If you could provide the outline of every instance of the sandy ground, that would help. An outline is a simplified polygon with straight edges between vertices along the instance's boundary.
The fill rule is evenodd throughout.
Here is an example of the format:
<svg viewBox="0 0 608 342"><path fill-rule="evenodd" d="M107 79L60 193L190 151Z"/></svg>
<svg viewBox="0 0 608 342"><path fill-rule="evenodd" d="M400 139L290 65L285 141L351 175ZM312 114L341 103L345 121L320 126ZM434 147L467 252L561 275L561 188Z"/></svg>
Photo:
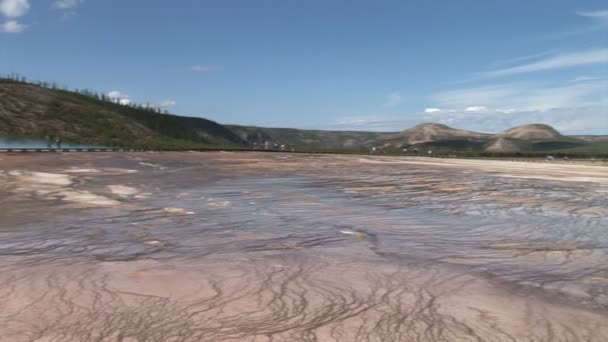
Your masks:
<svg viewBox="0 0 608 342"><path fill-rule="evenodd" d="M608 333L608 167L596 164L289 154L186 152L182 153L0 154L0 278L0 341L481 341L607 341Z"/></svg>

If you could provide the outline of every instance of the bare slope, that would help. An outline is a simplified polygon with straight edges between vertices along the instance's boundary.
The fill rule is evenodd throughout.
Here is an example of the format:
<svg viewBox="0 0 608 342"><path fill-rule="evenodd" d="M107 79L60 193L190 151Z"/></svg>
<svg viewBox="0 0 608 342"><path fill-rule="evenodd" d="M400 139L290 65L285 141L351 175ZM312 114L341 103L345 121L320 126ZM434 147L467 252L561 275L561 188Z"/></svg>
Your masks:
<svg viewBox="0 0 608 342"><path fill-rule="evenodd" d="M520 146L512 139L501 137L495 139L491 139L484 147L484 150L490 152L508 152L517 151L521 150Z"/></svg>

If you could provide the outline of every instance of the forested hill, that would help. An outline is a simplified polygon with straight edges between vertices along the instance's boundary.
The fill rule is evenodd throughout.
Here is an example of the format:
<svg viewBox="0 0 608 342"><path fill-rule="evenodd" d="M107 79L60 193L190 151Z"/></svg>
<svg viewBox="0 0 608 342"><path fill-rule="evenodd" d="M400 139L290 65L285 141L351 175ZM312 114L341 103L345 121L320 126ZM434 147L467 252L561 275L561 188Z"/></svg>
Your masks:
<svg viewBox="0 0 608 342"><path fill-rule="evenodd" d="M185 117L163 113L158 109L134 105L124 105L115 103L104 96L88 92L82 93L58 89L53 85L29 83L6 79L0 79L0 136L41 139L47 136L61 137L63 141L104 146L162 148L191 148L211 146L244 146L245 142L230 130L214 121L193 117Z"/></svg>

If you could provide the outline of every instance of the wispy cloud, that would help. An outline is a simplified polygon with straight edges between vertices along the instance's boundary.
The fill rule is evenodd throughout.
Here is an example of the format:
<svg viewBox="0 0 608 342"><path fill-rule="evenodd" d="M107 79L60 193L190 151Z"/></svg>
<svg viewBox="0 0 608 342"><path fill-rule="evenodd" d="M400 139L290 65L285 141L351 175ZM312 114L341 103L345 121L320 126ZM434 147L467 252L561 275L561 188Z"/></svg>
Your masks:
<svg viewBox="0 0 608 342"><path fill-rule="evenodd" d="M156 106L162 109L169 109L177 106L177 102L174 100L169 99L162 101Z"/></svg>
<svg viewBox="0 0 608 342"><path fill-rule="evenodd" d="M211 72L220 70L220 67L219 67L215 65L195 65L190 68L193 72L205 73L203 72Z"/></svg>
<svg viewBox="0 0 608 342"><path fill-rule="evenodd" d="M409 115L382 115L357 116L348 116L339 118L335 121L329 124L325 123L317 128L343 130L366 131L389 132L397 132L414 124L417 119Z"/></svg>
<svg viewBox="0 0 608 342"><path fill-rule="evenodd" d="M404 97L402 96L400 92L396 91L386 95L385 99L384 106L391 107L393 107L403 102L404 101Z"/></svg>
<svg viewBox="0 0 608 342"><path fill-rule="evenodd" d="M575 78L571 81L576 82L581 82L594 81L602 79L601 77L591 76L580 76Z"/></svg>
<svg viewBox="0 0 608 342"><path fill-rule="evenodd" d="M583 11L575 12L580 16L590 18L596 20L605 24L608 24L608 10L597 10L595 11Z"/></svg>
<svg viewBox="0 0 608 342"><path fill-rule="evenodd" d="M449 107L465 107L475 103L482 103L486 105L493 105L505 101L505 100L513 97L522 91L523 88L518 86L517 84L510 84L506 85L493 85L480 87L476 87L456 89L440 92L431 95L431 99L434 103Z"/></svg>
<svg viewBox="0 0 608 342"><path fill-rule="evenodd" d="M477 73L476 75L485 78L509 76L514 75L530 73L549 70L573 67L586 65L603 64L608 64L608 48L601 48L556 55L530 63L507 68L499 69Z"/></svg>
<svg viewBox="0 0 608 342"><path fill-rule="evenodd" d="M55 0L53 4L54 7L60 9L66 10L69 9L73 9L85 1L83 0Z"/></svg>
<svg viewBox="0 0 608 342"><path fill-rule="evenodd" d="M515 83L499 84L480 87L464 88L435 93L431 96L431 100L435 103L446 108L463 109L474 106L483 106L495 108L512 108L519 111L546 110L558 108L586 106L597 102L605 95L606 84L600 80L589 80L585 82L570 83L565 85L546 85L535 83Z"/></svg>
<svg viewBox="0 0 608 342"><path fill-rule="evenodd" d="M515 64L531 60L539 59L539 58L551 55L555 55L560 50L554 49L551 50L543 51L542 52L521 56L494 61L492 64L496 66L502 65L506 65Z"/></svg>
<svg viewBox="0 0 608 342"><path fill-rule="evenodd" d="M60 11L61 15L59 19L61 22L66 21L71 18L78 14L76 9L80 5L84 3L84 0L56 0L52 3L54 8Z"/></svg>
<svg viewBox="0 0 608 342"><path fill-rule="evenodd" d="M15 20L9 20L4 23L0 24L0 30L1 32L10 33L18 33L24 31L27 27L27 25L22 24L19 22Z"/></svg>
<svg viewBox="0 0 608 342"><path fill-rule="evenodd" d="M586 20L586 25L555 32L537 37L538 38L543 40L548 39L561 39L591 33L608 29L608 10L597 10L593 11L579 11L575 13Z"/></svg>

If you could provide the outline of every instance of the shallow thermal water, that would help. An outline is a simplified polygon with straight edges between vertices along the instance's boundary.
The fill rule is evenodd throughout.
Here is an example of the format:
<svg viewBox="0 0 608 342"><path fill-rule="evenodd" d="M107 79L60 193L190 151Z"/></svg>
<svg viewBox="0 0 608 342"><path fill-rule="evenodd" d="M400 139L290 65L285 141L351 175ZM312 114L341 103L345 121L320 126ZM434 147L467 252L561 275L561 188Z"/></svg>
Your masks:
<svg viewBox="0 0 608 342"><path fill-rule="evenodd" d="M0 137L0 149L44 149L51 148L55 149L57 147L54 141L49 142L45 141L37 140L9 139ZM102 148L99 146L83 145L66 143L62 143L61 147L65 149L74 148Z"/></svg>
<svg viewBox="0 0 608 342"><path fill-rule="evenodd" d="M566 164L247 153L162 153L102 154L0 155L0 277L0 336L10 341L608 341L608 167Z"/></svg>

